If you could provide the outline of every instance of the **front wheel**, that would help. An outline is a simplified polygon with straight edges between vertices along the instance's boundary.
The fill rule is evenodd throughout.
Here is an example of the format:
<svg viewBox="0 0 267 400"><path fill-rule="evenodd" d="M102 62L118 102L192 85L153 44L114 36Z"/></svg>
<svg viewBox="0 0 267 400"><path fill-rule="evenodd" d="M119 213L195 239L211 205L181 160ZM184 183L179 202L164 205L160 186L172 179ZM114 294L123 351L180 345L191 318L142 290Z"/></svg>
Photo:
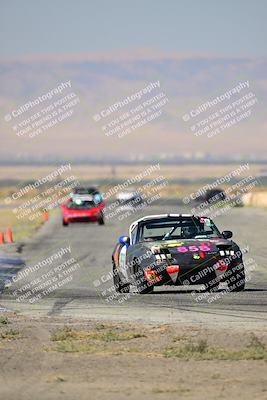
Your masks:
<svg viewBox="0 0 267 400"><path fill-rule="evenodd" d="M148 294L152 293L154 289L154 285L146 280L144 273L139 266L135 260L134 265L134 276L136 284L136 287L139 294Z"/></svg>
<svg viewBox="0 0 267 400"><path fill-rule="evenodd" d="M245 273L244 266L243 264L239 264L239 265L232 269L232 273L227 281L228 287L231 292L239 292L244 290L245 288Z"/></svg>
<svg viewBox="0 0 267 400"><path fill-rule="evenodd" d="M219 281L217 275L216 277L216 273L212 274L211 274L209 278L209 281L205 283L205 290L208 292L212 293L218 291L219 287Z"/></svg>
<svg viewBox="0 0 267 400"><path fill-rule="evenodd" d="M137 286L138 293L141 294L149 294L153 293L154 287L153 285L149 285L149 284L145 279L144 277L144 282L141 284Z"/></svg>
<svg viewBox="0 0 267 400"><path fill-rule="evenodd" d="M101 215L98 220L98 224L100 225L104 225L105 223L103 215L101 213Z"/></svg>
<svg viewBox="0 0 267 400"><path fill-rule="evenodd" d="M68 226L68 222L63 219L62 222L63 227L64 226Z"/></svg>
<svg viewBox="0 0 267 400"><path fill-rule="evenodd" d="M113 280L115 291L119 293L129 293L130 291L130 285L128 284L124 284L121 280L118 270L115 265L114 260L113 263Z"/></svg>

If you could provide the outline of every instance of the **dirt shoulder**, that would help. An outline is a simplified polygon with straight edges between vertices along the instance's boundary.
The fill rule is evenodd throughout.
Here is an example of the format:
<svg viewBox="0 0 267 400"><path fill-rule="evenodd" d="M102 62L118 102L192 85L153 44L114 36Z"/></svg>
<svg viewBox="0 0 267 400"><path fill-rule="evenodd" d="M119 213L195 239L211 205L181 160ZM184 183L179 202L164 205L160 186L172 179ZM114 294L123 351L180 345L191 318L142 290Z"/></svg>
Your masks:
<svg viewBox="0 0 267 400"><path fill-rule="evenodd" d="M204 329L197 326L183 326L108 322L60 318L40 318L30 319L11 313L2 313L0 317L0 362L1 368L0 397L6 400L47 399L117 399L174 399L222 399L226 398L237 399L267 399L267 333L260 329L253 331L242 332L236 329Z"/></svg>

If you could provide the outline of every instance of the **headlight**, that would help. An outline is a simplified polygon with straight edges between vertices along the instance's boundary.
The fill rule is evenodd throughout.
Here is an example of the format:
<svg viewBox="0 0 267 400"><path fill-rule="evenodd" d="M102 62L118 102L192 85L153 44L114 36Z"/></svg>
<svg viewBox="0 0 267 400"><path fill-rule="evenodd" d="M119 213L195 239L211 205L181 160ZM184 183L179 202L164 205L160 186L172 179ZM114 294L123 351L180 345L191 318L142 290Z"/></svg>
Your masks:
<svg viewBox="0 0 267 400"><path fill-rule="evenodd" d="M160 246L152 246L151 249L152 253L155 254L160 254L161 250Z"/></svg>
<svg viewBox="0 0 267 400"><path fill-rule="evenodd" d="M236 254L235 253L234 250L220 250L219 252L220 256L230 256L228 255L232 256Z"/></svg>

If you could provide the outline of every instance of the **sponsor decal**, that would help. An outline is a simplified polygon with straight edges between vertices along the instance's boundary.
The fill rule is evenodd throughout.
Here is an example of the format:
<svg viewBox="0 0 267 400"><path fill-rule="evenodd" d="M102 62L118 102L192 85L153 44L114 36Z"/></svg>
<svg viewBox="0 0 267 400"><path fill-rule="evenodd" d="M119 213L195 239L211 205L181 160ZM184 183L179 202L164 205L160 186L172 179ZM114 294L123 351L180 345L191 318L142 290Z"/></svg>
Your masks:
<svg viewBox="0 0 267 400"><path fill-rule="evenodd" d="M186 246L177 247L177 251L183 253L190 252L203 251L201 252L211 251L211 248L209 246L205 245L201 245L197 246L190 246L186 247Z"/></svg>
<svg viewBox="0 0 267 400"><path fill-rule="evenodd" d="M166 270L167 272L170 276L174 284L176 282L178 274L180 270L180 266L178 265L169 265L171 266L167 266Z"/></svg>
<svg viewBox="0 0 267 400"><path fill-rule="evenodd" d="M146 278L148 282L154 282L152 283L160 282L162 278L162 277L158 275L157 271L153 270L152 270L149 268L148 268L144 270L144 273Z"/></svg>

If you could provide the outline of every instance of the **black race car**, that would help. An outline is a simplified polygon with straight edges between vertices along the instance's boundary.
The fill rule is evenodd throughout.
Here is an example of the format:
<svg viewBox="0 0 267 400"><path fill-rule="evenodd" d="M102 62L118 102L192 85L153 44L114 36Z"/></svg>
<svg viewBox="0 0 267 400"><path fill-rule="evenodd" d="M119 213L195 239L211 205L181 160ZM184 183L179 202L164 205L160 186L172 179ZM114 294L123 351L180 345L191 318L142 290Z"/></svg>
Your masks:
<svg viewBox="0 0 267 400"><path fill-rule="evenodd" d="M203 196L200 196L195 199L197 203L198 202L203 202L207 201L209 203L217 203L226 200L226 195L223 189L217 188L219 189L211 189L207 190Z"/></svg>
<svg viewBox="0 0 267 400"><path fill-rule="evenodd" d="M121 236L115 247L112 257L114 286L117 292L129 292L130 285L134 285L140 293L152 293L154 286L169 285L204 285L207 291L212 292L218 289L220 282L227 282L229 291L240 291L245 289L245 274L241 251L237 244L231 240L232 231L225 231L221 233L214 223L210 218L196 216L185 214L164 214L162 215L153 215L144 217L132 223L129 229L129 236Z"/></svg>

